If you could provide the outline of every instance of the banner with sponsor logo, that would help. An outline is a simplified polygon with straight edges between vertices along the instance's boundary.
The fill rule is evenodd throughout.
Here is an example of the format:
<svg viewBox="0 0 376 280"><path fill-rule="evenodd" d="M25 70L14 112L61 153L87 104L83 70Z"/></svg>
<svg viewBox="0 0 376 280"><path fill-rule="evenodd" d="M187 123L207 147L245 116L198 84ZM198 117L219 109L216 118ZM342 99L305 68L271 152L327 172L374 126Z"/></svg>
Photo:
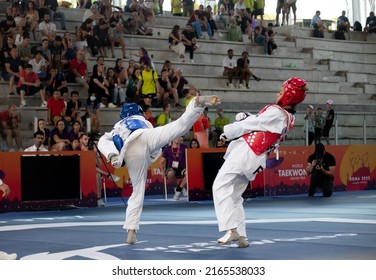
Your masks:
<svg viewBox="0 0 376 280"><path fill-rule="evenodd" d="M267 162L267 167L265 170L265 195L282 195L307 193L310 182L310 177L305 170L309 155L314 154L314 145L307 147L281 147L279 150L279 160L277 160L274 154L270 155ZM336 166L334 180L334 191L347 191L371 189L375 188L376 172L375 168L376 164L376 145L342 145L340 146L327 146L326 151L333 155L336 160Z"/></svg>
<svg viewBox="0 0 376 280"><path fill-rule="evenodd" d="M305 170L309 155L313 153L315 146L298 146L296 147L280 147L278 160L273 152L268 158L266 169L261 173L257 175L255 180L251 182L245 192L243 197L307 194L310 179ZM334 191L348 191L372 189L376 189L376 145L345 145L341 146L327 146L326 150L336 158L336 167L334 183ZM189 195L189 201L212 199L211 185L214 180L216 173L221 166L226 148L211 148L207 149L187 149L187 176ZM20 158L24 153L1 153L0 162L0 178L11 187L11 195L6 199L2 199L0 194L0 212L9 211L21 211L36 205L23 203L21 199L21 179ZM95 153L80 153L80 176L82 199L70 201L72 205L83 206L96 206ZM110 164L106 163L101 166L102 170L110 172L121 178L116 183L105 177L104 181L107 197L121 196L128 197L132 194L132 184L126 167L114 170ZM145 189L145 195L164 195L165 191L163 177L159 168L159 158L149 167ZM167 181L166 188L170 198L174 191L174 186ZM53 206L57 206L63 201L53 201ZM57 153L67 155L74 154L74 152ZM56 172L63 173L64 169L57 169Z"/></svg>
<svg viewBox="0 0 376 280"><path fill-rule="evenodd" d="M301 146L291 147L279 147L279 161L273 152L268 158L266 169L256 176L255 180L251 182L245 192L243 197L267 196L297 194L307 193L310 179L305 170L308 158L314 151L314 146ZM336 170L334 183L336 191L344 191L374 189L376 185L376 145L343 145L339 146L327 146L326 150L336 158ZM212 199L211 184L214 180L216 173L221 166L226 148L203 148L199 149L187 149L187 176L189 195L189 201ZM130 196L132 192L132 185L126 168L114 169L108 164L109 170L121 178L116 184L106 178L107 196ZM159 168L159 158L152 165L148 170L145 195L164 195L164 184L162 175ZM174 187L167 180L167 191L170 198L174 191Z"/></svg>
<svg viewBox="0 0 376 280"><path fill-rule="evenodd" d="M278 161L274 153L269 155L266 168L263 172L257 175L255 181L251 182L250 186L245 192L244 197L251 196L268 196L283 195L306 194L309 186L310 177L305 170L308 158L314 151L314 146L304 146L290 147L279 147L279 157ZM334 183L334 191L344 191L376 189L376 145L342 145L340 146L327 146L326 150L334 156L336 160L336 165ZM187 155L188 184L190 200L208 199L212 199L211 190L205 187L205 171L205 167L201 165L206 153L224 153L225 149L189 149ZM215 160L211 164L216 165Z"/></svg>

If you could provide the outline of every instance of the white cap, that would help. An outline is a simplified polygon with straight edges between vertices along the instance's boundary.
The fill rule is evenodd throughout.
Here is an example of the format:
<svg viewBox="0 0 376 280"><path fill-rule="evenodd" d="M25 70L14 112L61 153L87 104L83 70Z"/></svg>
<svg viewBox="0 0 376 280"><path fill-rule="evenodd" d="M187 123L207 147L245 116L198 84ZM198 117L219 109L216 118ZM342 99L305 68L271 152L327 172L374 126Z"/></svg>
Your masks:
<svg viewBox="0 0 376 280"><path fill-rule="evenodd" d="M334 101L330 99L326 101L327 104L332 105L334 104Z"/></svg>
<svg viewBox="0 0 376 280"><path fill-rule="evenodd" d="M314 109L313 105L308 105L307 108L311 108L313 111Z"/></svg>

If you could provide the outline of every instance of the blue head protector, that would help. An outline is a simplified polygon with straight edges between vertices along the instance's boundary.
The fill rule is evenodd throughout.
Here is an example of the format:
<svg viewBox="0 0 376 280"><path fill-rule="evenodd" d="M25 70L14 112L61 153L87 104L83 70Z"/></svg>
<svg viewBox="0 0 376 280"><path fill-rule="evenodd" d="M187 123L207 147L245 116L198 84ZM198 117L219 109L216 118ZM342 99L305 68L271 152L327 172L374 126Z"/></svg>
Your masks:
<svg viewBox="0 0 376 280"><path fill-rule="evenodd" d="M120 112L120 119L123 119L130 116L137 115L144 116L143 111L141 107L135 103L124 103Z"/></svg>

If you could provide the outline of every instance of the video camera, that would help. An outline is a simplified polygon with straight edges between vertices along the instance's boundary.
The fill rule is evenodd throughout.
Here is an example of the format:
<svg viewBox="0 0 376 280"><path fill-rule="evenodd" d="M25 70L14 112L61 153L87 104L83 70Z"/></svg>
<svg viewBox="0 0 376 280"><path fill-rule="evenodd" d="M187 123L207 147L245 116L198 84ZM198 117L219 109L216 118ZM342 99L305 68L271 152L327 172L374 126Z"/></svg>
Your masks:
<svg viewBox="0 0 376 280"><path fill-rule="evenodd" d="M96 145L96 142L98 142L101 136L102 135L98 132L92 132L88 133L89 138L88 145L88 149L90 150L94 150L94 146Z"/></svg>
<svg viewBox="0 0 376 280"><path fill-rule="evenodd" d="M322 158L318 159L316 159L316 165L320 167L322 166Z"/></svg>

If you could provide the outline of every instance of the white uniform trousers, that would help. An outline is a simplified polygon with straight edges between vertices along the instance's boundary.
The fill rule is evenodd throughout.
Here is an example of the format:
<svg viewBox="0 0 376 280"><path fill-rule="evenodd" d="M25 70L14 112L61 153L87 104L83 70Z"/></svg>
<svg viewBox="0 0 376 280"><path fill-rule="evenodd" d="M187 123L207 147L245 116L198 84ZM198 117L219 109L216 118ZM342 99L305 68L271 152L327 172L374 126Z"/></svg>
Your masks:
<svg viewBox="0 0 376 280"><path fill-rule="evenodd" d="M265 167L266 157L265 153L259 156L255 155L243 138L241 138L230 143L225 155L225 161L218 173L213 184L213 199L218 223L219 231L226 231L232 229L237 229L239 235L247 237L245 222L245 218L242 195L250 181L254 180L258 172L261 172Z"/></svg>
<svg viewBox="0 0 376 280"><path fill-rule="evenodd" d="M124 226L122 227L125 229L133 229L138 230L143 205L148 166L155 160L149 156L154 154L163 147L168 144L174 139L187 133L202 113L205 107L195 107L194 103L195 99L191 100L182 116L176 120L163 126L150 129L139 129L142 130L138 136L127 143L127 148L122 150L125 154L124 157L129 173L133 188L132 194L128 201Z"/></svg>

